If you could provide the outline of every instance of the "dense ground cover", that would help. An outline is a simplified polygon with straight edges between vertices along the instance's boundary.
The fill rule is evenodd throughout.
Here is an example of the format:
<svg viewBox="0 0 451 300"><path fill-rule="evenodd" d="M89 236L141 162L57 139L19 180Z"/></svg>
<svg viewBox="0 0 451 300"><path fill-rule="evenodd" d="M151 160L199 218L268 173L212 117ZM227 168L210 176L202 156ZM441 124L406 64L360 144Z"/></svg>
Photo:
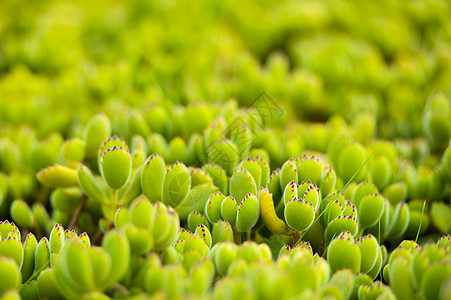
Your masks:
<svg viewBox="0 0 451 300"><path fill-rule="evenodd" d="M0 299L15 299L200 298L231 299L450 299L451 295L451 88L451 3L447 1L369 1L361 3L341 0L303 1L204 1L23 1L0 1Z"/></svg>

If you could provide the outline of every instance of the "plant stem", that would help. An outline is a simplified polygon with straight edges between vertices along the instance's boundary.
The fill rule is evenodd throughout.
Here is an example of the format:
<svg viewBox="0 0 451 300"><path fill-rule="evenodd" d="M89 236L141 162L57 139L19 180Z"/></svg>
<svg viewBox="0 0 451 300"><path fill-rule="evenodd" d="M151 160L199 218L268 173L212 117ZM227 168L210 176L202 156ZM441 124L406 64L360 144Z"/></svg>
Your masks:
<svg viewBox="0 0 451 300"><path fill-rule="evenodd" d="M234 238L234 242L237 244L241 244L242 241L241 236L241 232L236 231L235 230L233 234Z"/></svg>
<svg viewBox="0 0 451 300"><path fill-rule="evenodd" d="M101 243L99 243L101 238L103 234L102 230L99 228L97 232L93 238L92 241L92 245L98 245Z"/></svg>
<svg viewBox="0 0 451 300"><path fill-rule="evenodd" d="M84 195L72 218L68 227L68 229L72 230L75 226L81 214L87 201L87 197Z"/></svg>
<svg viewBox="0 0 451 300"><path fill-rule="evenodd" d="M364 230L367 228L360 228L357 234L357 238L359 238L363 236L364 232Z"/></svg>
<svg viewBox="0 0 451 300"><path fill-rule="evenodd" d="M36 221L35 221L33 226L34 232L35 230L36 237L38 240L42 238L42 235L43 237L42 231L39 225L39 223L38 225Z"/></svg>
<svg viewBox="0 0 451 300"><path fill-rule="evenodd" d="M116 205L118 201L118 191L117 189L113 189L111 195L111 199L113 206L117 206Z"/></svg>
<svg viewBox="0 0 451 300"><path fill-rule="evenodd" d="M301 234L297 232L293 232L293 235L291 244L291 248L295 247L297 243L301 239L303 235L301 235Z"/></svg>
<svg viewBox="0 0 451 300"><path fill-rule="evenodd" d="M111 222L114 221L114 215L116 211L118 203L118 191L117 189L113 189L111 193L111 212L108 214L112 213L113 214L108 216L108 220Z"/></svg>
<svg viewBox="0 0 451 300"><path fill-rule="evenodd" d="M246 240L250 240L251 238L251 230L248 230L246 233Z"/></svg>

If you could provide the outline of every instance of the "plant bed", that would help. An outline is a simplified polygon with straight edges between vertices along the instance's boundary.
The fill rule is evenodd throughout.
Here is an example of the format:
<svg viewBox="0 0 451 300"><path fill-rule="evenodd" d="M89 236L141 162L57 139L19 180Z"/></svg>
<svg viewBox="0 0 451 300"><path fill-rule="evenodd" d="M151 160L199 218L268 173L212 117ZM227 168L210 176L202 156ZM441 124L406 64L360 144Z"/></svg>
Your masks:
<svg viewBox="0 0 451 300"><path fill-rule="evenodd" d="M377 2L354 3L347 1L251 1L237 5L231 1L174 2L133 0L128 2L0 1L0 299L436 299L451 299L451 58L451 5L446 1Z"/></svg>

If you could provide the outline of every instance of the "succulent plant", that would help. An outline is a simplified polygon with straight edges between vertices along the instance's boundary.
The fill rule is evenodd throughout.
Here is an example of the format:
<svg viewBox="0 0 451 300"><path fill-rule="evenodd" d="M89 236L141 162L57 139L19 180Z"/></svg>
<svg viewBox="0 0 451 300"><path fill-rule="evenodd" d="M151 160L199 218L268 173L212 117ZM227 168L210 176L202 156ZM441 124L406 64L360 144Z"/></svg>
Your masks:
<svg viewBox="0 0 451 300"><path fill-rule="evenodd" d="M328 247L327 252L327 261L329 262L332 272L336 272L336 271L344 268L349 269L353 272L356 273L360 271L362 256L359 246L354 240L352 236L349 232L343 231L338 237L331 241Z"/></svg>
<svg viewBox="0 0 451 300"><path fill-rule="evenodd" d="M445 148L448 143L451 136L451 124L449 124L449 116L451 112L450 101L449 97L445 94L441 93L438 93L433 95L429 98L424 111L423 120L423 125L425 133L429 140L430 140L433 147L441 148Z"/></svg>
<svg viewBox="0 0 451 300"><path fill-rule="evenodd" d="M141 255L149 252L153 249L164 249L170 246L174 243L178 233L179 217L171 207L166 207L163 203L159 202L153 204L143 196L136 199L131 203L130 208L119 208L116 213L114 222L116 227L124 231L130 243L130 248L132 252Z"/></svg>
<svg viewBox="0 0 451 300"><path fill-rule="evenodd" d="M445 285L449 279L451 270L447 261L449 257L448 245L450 236L442 236L437 243L428 243L420 247L418 244L412 241L404 241L389 256L387 265L384 268L384 278L392 286L394 294L398 297L412 296L417 293L428 299L436 299L445 297L449 292L449 286Z"/></svg>
<svg viewBox="0 0 451 300"><path fill-rule="evenodd" d="M245 1L238 6L230 1L177 1L175 6L159 1L100 2L92 5L86 1L71 2L51 1L0 1L0 299L391 299L451 299L451 206L450 48L451 8L447 0L359 2L345 1Z"/></svg>
<svg viewBox="0 0 451 300"><path fill-rule="evenodd" d="M128 241L123 232L112 230L105 235L102 243L102 247L90 247L83 243L77 239L69 239L61 249L61 253L55 258L55 265L53 269L56 286L61 294L68 298L77 297L94 292L101 292L123 278L129 266L130 254Z"/></svg>

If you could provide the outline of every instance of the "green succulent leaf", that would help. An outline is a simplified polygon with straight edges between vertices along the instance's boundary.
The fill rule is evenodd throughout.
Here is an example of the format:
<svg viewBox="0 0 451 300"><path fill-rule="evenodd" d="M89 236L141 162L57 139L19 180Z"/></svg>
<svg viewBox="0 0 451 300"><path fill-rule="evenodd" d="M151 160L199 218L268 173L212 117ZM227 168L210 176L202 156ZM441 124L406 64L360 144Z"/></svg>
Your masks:
<svg viewBox="0 0 451 300"><path fill-rule="evenodd" d="M205 164L201 169L208 173L213 180L213 184L219 188L222 193L228 193L229 189L228 190L229 184L229 180L226 172L223 168L218 165L212 164Z"/></svg>
<svg viewBox="0 0 451 300"><path fill-rule="evenodd" d="M247 194L240 203L238 207L236 221L236 227L238 231L243 232L247 231L254 227L257 222L259 218L260 214L259 200L257 198L254 194Z"/></svg>
<svg viewBox="0 0 451 300"><path fill-rule="evenodd" d="M238 206L235 200L232 196L229 196L225 198L224 199L221 206L221 214L223 219L233 226L237 225L236 224L236 221L238 209Z"/></svg>
<svg viewBox="0 0 451 300"><path fill-rule="evenodd" d="M130 248L129 243L124 233L118 230L112 230L107 232L105 236L102 241L102 246L109 255L110 255L112 264L111 265L111 271L108 279L106 283L105 282L105 287L108 287L122 279L125 275L129 267L130 261Z"/></svg>
<svg viewBox="0 0 451 300"><path fill-rule="evenodd" d="M355 273L360 272L361 257L361 253L358 245L352 240L352 235L346 232L343 232L329 244L327 251L327 260L330 265L332 272L334 273L339 270L344 269L348 269Z"/></svg>
<svg viewBox="0 0 451 300"><path fill-rule="evenodd" d="M37 179L42 183L48 186L53 187L68 187L77 185L78 183L77 171L73 169L63 166L57 164L46 168L37 173Z"/></svg>
<svg viewBox="0 0 451 300"><path fill-rule="evenodd" d="M85 194L92 199L97 202L101 203L108 204L107 198L104 192L97 183L90 169L80 163L77 173L78 181L81 187Z"/></svg>
<svg viewBox="0 0 451 300"><path fill-rule="evenodd" d="M74 139L67 140L64 144L62 150L63 155L64 157L67 161L76 162L80 162L85 158L86 154L86 144L82 139L78 138L72 138Z"/></svg>
<svg viewBox="0 0 451 300"><path fill-rule="evenodd" d="M230 181L230 194L237 202L241 202L247 194L251 193L255 195L257 194L257 186L255 181L251 174L247 170L243 168L236 169L233 174Z"/></svg>
<svg viewBox="0 0 451 300"><path fill-rule="evenodd" d="M248 158L244 160L238 165L237 169L243 168L251 174L251 175L254 180L257 187L257 189L259 189L262 183L262 168L259 163L255 160L251 158Z"/></svg>
<svg viewBox="0 0 451 300"><path fill-rule="evenodd" d="M22 280L20 270L19 272L19 267L16 263L12 258L0 256L0 278L1 282L0 287L0 295L4 295L8 290L12 290L18 288Z"/></svg>
<svg viewBox="0 0 451 300"><path fill-rule="evenodd" d="M27 281L33 273L35 268L35 251L38 243L37 242L36 237L32 234L34 233L29 233L27 236L23 245L23 262L21 268L22 278L23 282Z"/></svg>
<svg viewBox="0 0 451 300"><path fill-rule="evenodd" d="M306 182L310 180L313 184L319 185L321 181L323 170L322 172L322 167L318 159L314 156L310 157L305 156L299 158L297 162L297 166L296 166L298 177L298 182Z"/></svg>
<svg viewBox="0 0 451 300"><path fill-rule="evenodd" d="M99 148L103 141L109 137L111 133L111 127L110 122L107 116L103 114L98 114L93 117L85 128L83 138L86 144L86 155L91 156L96 155Z"/></svg>
<svg viewBox="0 0 451 300"><path fill-rule="evenodd" d="M110 148L103 153L100 161L101 167L101 172L104 179L107 184L111 189L115 190L119 189L125 185L128 181L130 177L132 168L132 162L131 157L128 151L121 147L114 146L113 148Z"/></svg>
<svg viewBox="0 0 451 300"><path fill-rule="evenodd" d="M233 141L226 139L221 139L219 140L207 145L207 149L209 154L209 162L215 164L219 165L226 171L229 176L231 175L238 164L240 158L240 154L239 150Z"/></svg>
<svg viewBox="0 0 451 300"><path fill-rule="evenodd" d="M203 225L207 228L209 228L209 224L207 219L205 216L200 213L196 211L192 211L188 216L187 221L188 223L188 227L191 232L195 232L195 231L198 226L199 225Z"/></svg>
<svg viewBox="0 0 451 300"><path fill-rule="evenodd" d="M293 230L301 232L305 230L311 226L314 220L315 216L315 210L311 204L300 199L293 198L291 201L289 201L285 207L285 220L288 226Z"/></svg>
<svg viewBox="0 0 451 300"><path fill-rule="evenodd" d="M216 245L217 243L228 242L233 242L233 231L231 226L227 221L219 220L219 221L213 224L212 237L212 245Z"/></svg>
<svg viewBox="0 0 451 300"><path fill-rule="evenodd" d="M218 188L209 184L202 185L196 186L189 191L188 195L183 202L178 205L175 209L181 220L186 220L189 214L193 211L198 211L196 212L202 213L204 210L210 195L218 192Z"/></svg>
<svg viewBox="0 0 451 300"><path fill-rule="evenodd" d="M58 292L56 279L55 279L54 275L55 273L53 269L49 268L44 270L39 274L39 275L37 279L37 285L38 293L41 298L48 299L64 299L63 295L62 294Z"/></svg>
<svg viewBox="0 0 451 300"><path fill-rule="evenodd" d="M210 196L207 201L205 209L205 215L211 223L213 223L217 222L222 218L221 209L222 203L225 197L222 193L215 193Z"/></svg>
<svg viewBox="0 0 451 300"><path fill-rule="evenodd" d="M26 202L20 199L19 199L12 201L10 208L10 212L11 216L15 223L19 225L19 227L24 228L30 228L34 223L34 219L33 214L31 209Z"/></svg>
<svg viewBox="0 0 451 300"><path fill-rule="evenodd" d="M39 242L36 248L35 253L35 272L37 272L45 269L50 266L50 248L49 243L46 237L43 237Z"/></svg>
<svg viewBox="0 0 451 300"><path fill-rule="evenodd" d="M378 222L382 215L384 207L384 200L380 194L371 194L366 196L361 199L358 208L358 212L359 218L358 218L360 226L363 228L369 227L374 225Z"/></svg>
<svg viewBox="0 0 451 300"><path fill-rule="evenodd" d="M182 163L177 162L170 167L167 171L163 181L162 198L163 203L172 207L176 207L183 202L188 195L191 185L191 177L188 168Z"/></svg>
<svg viewBox="0 0 451 300"><path fill-rule="evenodd" d="M17 265L17 266L21 267L22 266L23 256L23 247L20 241L10 235L5 239L0 240L0 256L8 257L13 259Z"/></svg>
<svg viewBox="0 0 451 300"><path fill-rule="evenodd" d="M290 182L294 181L297 183L298 178L298 174L296 165L296 161L295 159L291 159L287 161L283 164L283 165L280 172L280 186L281 186L283 190Z"/></svg>

